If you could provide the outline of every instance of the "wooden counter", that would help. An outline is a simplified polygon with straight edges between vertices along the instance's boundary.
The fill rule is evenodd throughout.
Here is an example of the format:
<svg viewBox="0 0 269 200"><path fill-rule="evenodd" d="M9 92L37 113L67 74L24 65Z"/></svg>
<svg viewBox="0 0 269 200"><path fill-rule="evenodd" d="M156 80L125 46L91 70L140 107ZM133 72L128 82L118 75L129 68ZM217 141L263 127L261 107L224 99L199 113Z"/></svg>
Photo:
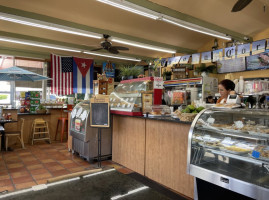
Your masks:
<svg viewBox="0 0 269 200"><path fill-rule="evenodd" d="M188 134L190 127L190 123L178 123L145 118L141 118L113 115L113 133L112 156L112 160L129 168L147 177L188 197L193 198L194 186L194 182L193 177L187 174L187 156Z"/></svg>
<svg viewBox="0 0 269 200"><path fill-rule="evenodd" d="M12 117L12 119L17 120L18 120L18 123L14 123L6 124L4 128L8 131L13 131L18 130L18 124L21 118L25 118L24 130L24 134L23 138L25 143L31 143L32 134L31 133L32 124L34 120L34 119L41 118L48 122L49 126L49 131L51 140L55 140L56 129L58 121L58 118L62 116L67 116L67 113L63 112L62 109L56 109L52 108L47 110L51 114L17 114L17 110L6 110L4 109L3 113L11 113ZM59 132L56 140L60 140L60 124L58 130ZM14 138L8 143L13 144L15 143L15 142ZM63 140L67 140L66 134Z"/></svg>

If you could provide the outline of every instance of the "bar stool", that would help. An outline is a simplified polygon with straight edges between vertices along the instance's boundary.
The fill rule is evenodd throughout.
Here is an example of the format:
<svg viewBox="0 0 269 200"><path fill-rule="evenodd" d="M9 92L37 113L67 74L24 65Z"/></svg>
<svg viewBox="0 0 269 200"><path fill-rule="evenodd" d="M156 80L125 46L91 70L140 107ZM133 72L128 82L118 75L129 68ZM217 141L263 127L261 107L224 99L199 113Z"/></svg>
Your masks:
<svg viewBox="0 0 269 200"><path fill-rule="evenodd" d="M48 140L50 144L51 143L49 131L48 123L44 120L41 118L37 119L35 119L32 125L32 146L34 142L34 141L39 140ZM39 135L38 139L37 137L36 139L35 135Z"/></svg>
<svg viewBox="0 0 269 200"><path fill-rule="evenodd" d="M67 137L68 135L68 118L66 117L59 117L58 119L57 126L56 130L55 139L56 140L58 133L59 122L61 125L61 131L60 135L61 133L60 138L61 142L63 142L64 133L66 133ZM66 130L65 132L65 128L66 126Z"/></svg>

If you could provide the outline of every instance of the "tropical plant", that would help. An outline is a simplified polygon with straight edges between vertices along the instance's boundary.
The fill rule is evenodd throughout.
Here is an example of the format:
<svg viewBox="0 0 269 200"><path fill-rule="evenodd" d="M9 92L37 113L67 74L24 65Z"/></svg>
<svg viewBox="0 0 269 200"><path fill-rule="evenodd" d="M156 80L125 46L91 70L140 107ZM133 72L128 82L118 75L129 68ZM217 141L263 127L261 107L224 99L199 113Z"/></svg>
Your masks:
<svg viewBox="0 0 269 200"><path fill-rule="evenodd" d="M142 71L139 67L133 66L121 66L120 69L120 76L127 76L127 77L131 76L135 77L139 76L142 72Z"/></svg>

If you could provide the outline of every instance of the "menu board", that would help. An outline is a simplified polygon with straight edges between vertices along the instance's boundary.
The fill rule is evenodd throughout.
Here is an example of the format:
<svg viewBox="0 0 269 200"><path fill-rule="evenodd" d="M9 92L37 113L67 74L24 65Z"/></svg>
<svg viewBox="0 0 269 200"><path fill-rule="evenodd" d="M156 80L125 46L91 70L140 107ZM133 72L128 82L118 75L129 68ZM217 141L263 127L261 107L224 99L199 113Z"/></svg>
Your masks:
<svg viewBox="0 0 269 200"><path fill-rule="evenodd" d="M219 60L217 63L217 69L218 73L227 73L236 72L245 71L246 69L246 65L245 58L243 57L241 58L232 59L226 60Z"/></svg>
<svg viewBox="0 0 269 200"><path fill-rule="evenodd" d="M109 127L109 104L107 103L91 103L91 112L90 110L91 116L91 126L98 127Z"/></svg>
<svg viewBox="0 0 269 200"><path fill-rule="evenodd" d="M265 52L265 53L258 54L246 57L246 64L247 70L256 70L265 69L269 69L269 52Z"/></svg>

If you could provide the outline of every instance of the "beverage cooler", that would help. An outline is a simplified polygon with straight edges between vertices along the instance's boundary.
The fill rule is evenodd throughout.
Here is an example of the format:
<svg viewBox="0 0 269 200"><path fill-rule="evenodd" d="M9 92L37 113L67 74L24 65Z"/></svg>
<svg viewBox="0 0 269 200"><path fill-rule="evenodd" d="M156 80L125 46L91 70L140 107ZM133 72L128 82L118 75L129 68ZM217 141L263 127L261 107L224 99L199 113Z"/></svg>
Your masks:
<svg viewBox="0 0 269 200"><path fill-rule="evenodd" d="M73 137L72 144L72 151L77 153L88 161L92 161L97 158L98 152L98 128L94 128L90 127L90 101L83 101L76 105L73 109L71 113L70 120L70 133ZM112 153L112 128L102 128L101 132L102 136L101 144L101 157L110 157Z"/></svg>
<svg viewBox="0 0 269 200"><path fill-rule="evenodd" d="M265 110L235 109L224 110L212 108L204 111L197 115L191 126L188 143L188 173L195 177L195 199L217 199L221 197L224 199L248 199L269 200L269 112Z"/></svg>

